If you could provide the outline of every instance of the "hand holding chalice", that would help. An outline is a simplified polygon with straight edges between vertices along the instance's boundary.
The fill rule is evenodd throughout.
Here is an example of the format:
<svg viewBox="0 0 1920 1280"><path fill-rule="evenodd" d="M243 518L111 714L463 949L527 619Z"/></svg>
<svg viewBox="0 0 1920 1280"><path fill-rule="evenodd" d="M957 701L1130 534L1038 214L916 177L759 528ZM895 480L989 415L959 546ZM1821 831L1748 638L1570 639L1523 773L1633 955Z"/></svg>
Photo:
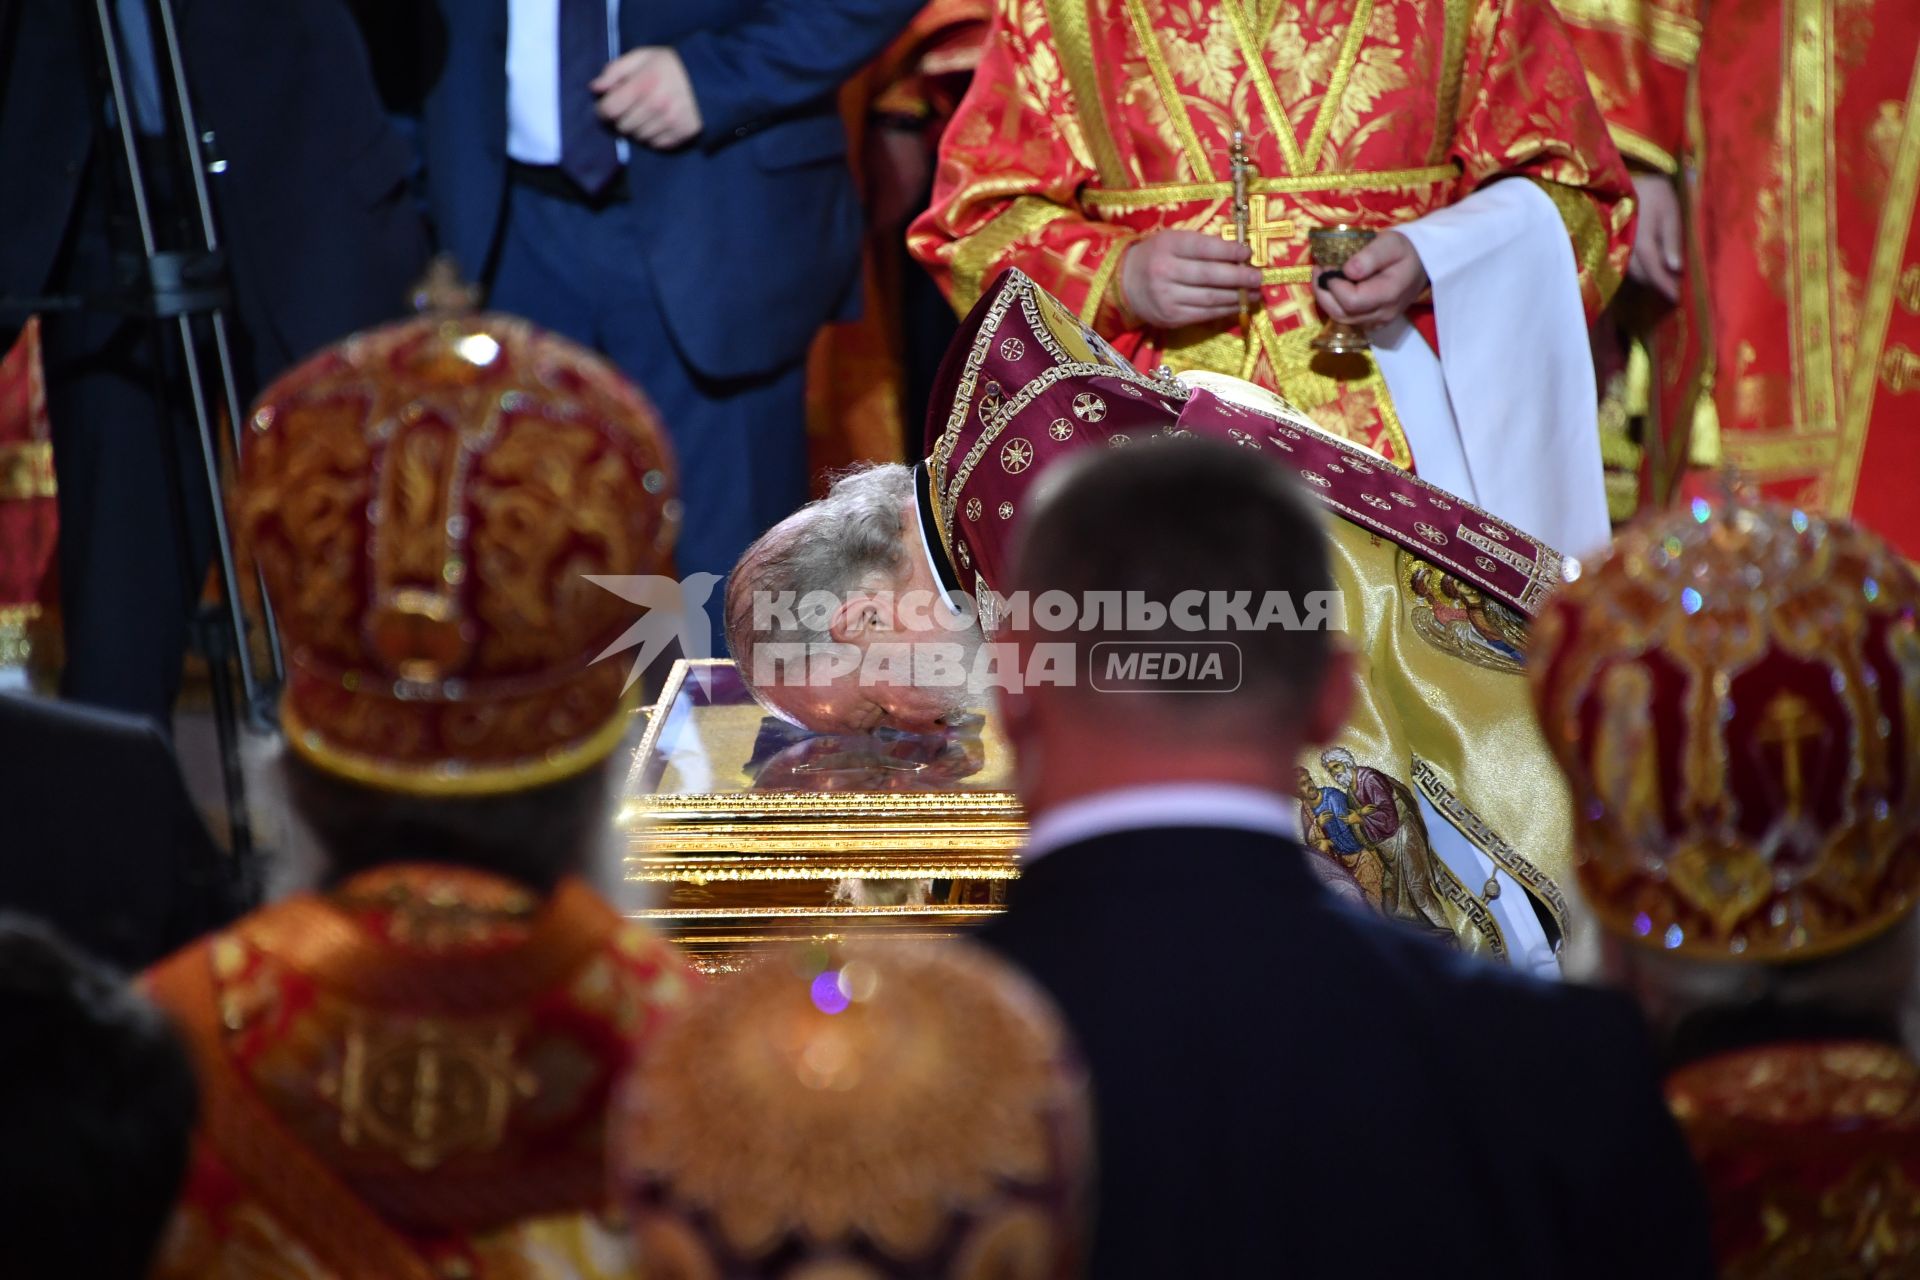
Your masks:
<svg viewBox="0 0 1920 1280"><path fill-rule="evenodd" d="M1329 277L1345 279L1343 271L1348 261L1375 239L1376 231L1343 224L1314 228L1308 231L1310 255L1316 274L1316 282L1324 288ZM1316 350L1337 354L1368 351L1372 347L1363 329L1342 321L1329 320L1310 344Z"/></svg>

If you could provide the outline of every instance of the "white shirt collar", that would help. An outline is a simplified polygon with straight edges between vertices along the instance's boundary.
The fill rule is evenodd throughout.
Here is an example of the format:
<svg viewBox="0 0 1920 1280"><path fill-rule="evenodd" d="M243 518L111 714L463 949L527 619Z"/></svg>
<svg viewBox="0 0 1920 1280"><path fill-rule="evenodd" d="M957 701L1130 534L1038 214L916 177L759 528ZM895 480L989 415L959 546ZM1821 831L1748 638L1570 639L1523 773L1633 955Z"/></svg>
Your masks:
<svg viewBox="0 0 1920 1280"><path fill-rule="evenodd" d="M915 524L919 535L920 545L932 580L935 585L935 594L951 612L958 616L962 611L945 587L939 560L935 556L927 523L916 508Z"/></svg>
<svg viewBox="0 0 1920 1280"><path fill-rule="evenodd" d="M1298 799L1252 786L1223 783L1168 783L1119 788L1069 801L1049 810L1033 823L1019 857L1027 865L1062 847L1122 831L1175 827L1229 828L1299 839Z"/></svg>

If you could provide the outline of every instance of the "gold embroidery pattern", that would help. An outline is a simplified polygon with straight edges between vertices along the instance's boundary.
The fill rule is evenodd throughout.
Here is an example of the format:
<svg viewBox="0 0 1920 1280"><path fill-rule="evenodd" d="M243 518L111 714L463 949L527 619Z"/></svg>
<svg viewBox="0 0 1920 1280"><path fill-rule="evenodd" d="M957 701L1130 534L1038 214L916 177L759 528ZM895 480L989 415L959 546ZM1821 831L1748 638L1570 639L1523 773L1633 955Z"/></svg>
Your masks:
<svg viewBox="0 0 1920 1280"><path fill-rule="evenodd" d="M1896 297L1901 307L1911 314L1920 315L1920 265L1908 266L1900 275L1896 290Z"/></svg>
<svg viewBox="0 0 1920 1280"><path fill-rule="evenodd" d="M950 537L961 497L974 469L996 443L1010 422L1046 390L1066 378L1091 375L1110 377L1162 397L1184 397L1184 390L1159 384L1122 361L1103 362L1098 338L1081 332L1081 322L1017 270L984 316L961 375L946 427L935 446L932 463L938 521L943 538ZM985 360L999 346L1001 327L1017 299L1029 334L1057 363L1040 373L983 417L983 431L968 449L955 473L954 458ZM1067 350L1069 341L1078 349Z"/></svg>
<svg viewBox="0 0 1920 1280"><path fill-rule="evenodd" d="M1625 157L1671 177L1679 172L1680 163L1672 152L1623 125L1609 124L1609 131L1617 147Z"/></svg>
<svg viewBox="0 0 1920 1280"><path fill-rule="evenodd" d="M1359 191L1376 192L1452 185L1461 177L1458 165L1448 163L1403 169L1286 176L1255 176L1248 183L1251 194L1286 194ZM1081 198L1089 207L1100 210L1156 209L1203 201L1222 201L1232 198L1232 185L1223 181L1198 183L1155 183L1126 188L1089 188L1081 192Z"/></svg>
<svg viewBox="0 0 1920 1280"><path fill-rule="evenodd" d="M534 785L582 768L617 744L628 703L620 684L592 662L631 622L630 606L583 576L646 574L662 566L680 520L663 429L631 385L595 354L510 317L420 318L360 334L315 356L274 384L255 409L242 453L235 525L258 561L287 638L289 676L281 714L290 746L324 769L377 786L426 794L478 793Z"/></svg>
<svg viewBox="0 0 1920 1280"><path fill-rule="evenodd" d="M534 1096L538 1078L515 1062L515 1034L508 1028L467 1028L428 1019L397 1021L381 1027L366 1019L348 1028L341 1076L321 1079L321 1093L338 1098L341 1141L350 1148L368 1145L390 1151L415 1170L432 1170L458 1154L485 1154L499 1146L514 1101Z"/></svg>
<svg viewBox="0 0 1920 1280"><path fill-rule="evenodd" d="M57 493L51 444L45 440L0 444L0 502L54 497Z"/></svg>
<svg viewBox="0 0 1920 1280"><path fill-rule="evenodd" d="M1317 171L1320 167L1322 154L1336 113L1343 100L1373 13L1373 0L1357 0L1353 17L1343 40L1340 52L1303 156L1307 171ZM1264 72L1264 58L1261 64Z"/></svg>
<svg viewBox="0 0 1920 1280"><path fill-rule="evenodd" d="M1920 1138L1920 1066L1894 1046L1867 1042L1777 1043L1683 1066L1667 1082L1668 1102L1688 1137L1714 1203L1716 1237L1727 1242L1719 1263L1728 1280L1789 1280L1804 1276L1878 1277L1910 1274L1920 1255L1920 1164L1912 1157ZM1809 1149L1822 1153L1811 1167L1802 1154Z"/></svg>
<svg viewBox="0 0 1920 1280"><path fill-rule="evenodd" d="M1087 296L1079 313L1079 319L1089 327L1095 323L1116 274L1122 265L1131 240L1130 236L1127 241L1112 244L1090 281Z"/></svg>
<svg viewBox="0 0 1920 1280"><path fill-rule="evenodd" d="M1540 179L1530 179L1551 200L1566 226L1575 251L1577 269L1582 277L1593 280L1602 305L1613 297L1621 282L1621 276L1614 266L1610 254L1611 240L1591 199L1581 190L1561 183Z"/></svg>
<svg viewBox="0 0 1920 1280"><path fill-rule="evenodd" d="M1444 46L1442 56L1442 72L1437 93L1436 127L1428 155L1429 164L1441 164L1454 141L1459 110L1467 40L1474 0L1445 0L1444 19Z"/></svg>
<svg viewBox="0 0 1920 1280"><path fill-rule="evenodd" d="M1916 60L1903 115L1903 127L1887 187L1869 271L1859 337L1850 378L1829 510L1840 514L1851 510L1856 493L1874 399L1874 377L1880 363L1901 261L1911 232L1916 199L1920 194L1920 58Z"/></svg>
<svg viewBox="0 0 1920 1280"><path fill-rule="evenodd" d="M1701 36L1701 23L1688 6L1671 7L1666 4L1644 0L1554 0L1554 7L1567 21L1598 29L1644 34L1657 58L1674 66L1689 66L1696 60Z"/></svg>
<svg viewBox="0 0 1920 1280"><path fill-rule="evenodd" d="M985 428L970 448L942 501L946 519L951 520L960 495L977 464L990 450L1013 419L1049 388L1066 379L1092 375L1115 376L1118 372L1104 365L1068 363L1050 367L1023 386L1001 409L989 416Z"/></svg>
<svg viewBox="0 0 1920 1280"><path fill-rule="evenodd" d="M1275 384L1285 396L1308 413L1328 414L1339 401L1357 392L1371 398L1387 448L1376 448L1373 440L1352 441L1405 467L1412 458L1411 447L1392 403L1391 395L1375 361L1369 355L1360 358L1360 377L1354 378L1337 377L1325 367L1325 359L1311 348L1313 333L1309 328L1296 326L1283 335L1277 331L1269 309L1255 315L1253 325L1259 352L1264 353Z"/></svg>
<svg viewBox="0 0 1920 1280"><path fill-rule="evenodd" d="M1581 879L1590 907L1609 929L1677 954L1752 962L1815 957L1875 936L1905 916L1920 893L1920 849L1912 826L1920 760L1896 753L1880 724L1920 725L1920 646L1907 613L1920 601L1920 579L1883 541L1856 526L1825 523L1779 506L1734 507L1698 520L1690 510L1629 528L1602 562L1565 587L1535 624L1528 670L1541 726L1572 786L1580 827ZM1628 751L1652 751L1659 759L1657 799L1615 758ZM1657 673L1671 673L1672 688L1652 697Z"/></svg>
<svg viewBox="0 0 1920 1280"><path fill-rule="evenodd" d="M1089 1149L1084 1077L1070 1063L1064 1034L1029 984L985 953L966 946L896 944L843 948L798 970L805 957L777 960L728 978L727 998L696 1004L666 1029L643 1059L619 1124L626 1167L618 1172L643 1238L656 1229L679 1237L679 1251L754 1261L787 1249L818 1261L872 1250L910 1264L915 1274L968 1275L985 1260L1069 1247ZM1054 1274L1058 1258L1046 1267L1010 1274Z"/></svg>
<svg viewBox="0 0 1920 1280"><path fill-rule="evenodd" d="M1797 419L1808 431L1831 431L1840 417L1834 365L1840 350L1832 310L1835 298L1832 256L1835 242L1828 166L1832 120L1831 82L1832 0L1791 0L1788 6L1789 36L1789 100L1786 108L1790 181L1791 261L1789 299L1797 348L1794 383L1799 396Z"/></svg>
<svg viewBox="0 0 1920 1280"><path fill-rule="evenodd" d="M1298 176L1318 171L1324 146L1352 74L1373 13L1373 0L1357 0L1304 151L1300 148L1293 123L1280 100L1269 66L1262 39L1258 39L1243 0L1221 0L1241 48L1248 76L1263 107L1291 174Z"/></svg>
<svg viewBox="0 0 1920 1280"><path fill-rule="evenodd" d="M1525 857L1458 797L1430 762L1414 757L1414 784L1446 819L1498 867L1509 875L1548 908L1563 938L1568 930L1570 911L1564 892L1554 880Z"/></svg>
<svg viewBox="0 0 1920 1280"><path fill-rule="evenodd" d="M953 298L956 308L964 311L978 300L992 266L1016 241L1026 238L1046 226L1070 215L1070 209L1036 196L1022 195L957 248L953 260Z"/></svg>
<svg viewBox="0 0 1920 1280"><path fill-rule="evenodd" d="M1902 345L1897 345L1886 353L1882 361L1880 374L1882 383L1889 392L1898 395L1920 388L1920 354Z"/></svg>
<svg viewBox="0 0 1920 1280"><path fill-rule="evenodd" d="M1507 963L1509 954L1504 935L1491 911L1483 900L1462 884L1446 863L1435 860L1436 882L1442 896L1457 910L1465 916L1472 927L1484 940L1487 946L1487 955L1496 962Z"/></svg>
<svg viewBox="0 0 1920 1280"><path fill-rule="evenodd" d="M1073 100L1073 109L1096 172L1105 185L1122 186L1131 176L1121 159L1105 117L1105 96L1092 48L1088 9L1089 0L1045 0L1045 8Z"/></svg>
<svg viewBox="0 0 1920 1280"><path fill-rule="evenodd" d="M1126 9L1173 128L1185 152L1190 166L1197 180L1210 183L1216 179L1213 168L1194 128L1192 120L1170 71L1162 48L1143 0L1125 0Z"/></svg>

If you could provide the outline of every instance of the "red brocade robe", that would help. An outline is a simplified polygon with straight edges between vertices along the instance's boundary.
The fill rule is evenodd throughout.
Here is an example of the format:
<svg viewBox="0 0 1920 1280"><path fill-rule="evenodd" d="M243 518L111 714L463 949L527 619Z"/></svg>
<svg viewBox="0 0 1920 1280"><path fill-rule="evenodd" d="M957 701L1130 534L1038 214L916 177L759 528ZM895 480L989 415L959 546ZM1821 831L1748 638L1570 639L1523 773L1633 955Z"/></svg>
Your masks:
<svg viewBox="0 0 1920 1280"><path fill-rule="evenodd" d="M27 666L40 617L56 547L57 520L55 483L39 339L38 318L29 321L11 350L0 354L0 673Z"/></svg>
<svg viewBox="0 0 1920 1280"><path fill-rule="evenodd" d="M1911 500L1920 435L1920 238L1920 7L1911 0L1558 0L1622 152L1649 169L1687 176L1682 195L1689 207L1688 274L1680 307L1653 343L1661 418L1682 434L1661 443L1672 462L1730 467L1766 496L1830 515L1851 516L1891 539L1908 557L1920 556L1920 507ZM1672 474L1652 477L1656 498L1679 482Z"/></svg>
<svg viewBox="0 0 1920 1280"><path fill-rule="evenodd" d="M627 1277L631 1268L622 1234L606 1225L605 1117L611 1091L664 1012L688 990L684 967L669 946L619 917L579 881L565 881L544 901L510 882L455 868L414 863L363 872L323 895L303 895L264 909L157 966L145 982L189 1042L201 1088L201 1115L187 1183L155 1274L160 1280L268 1276L286 1280Z"/></svg>
<svg viewBox="0 0 1920 1280"><path fill-rule="evenodd" d="M1544 0L1002 0L975 82L945 139L932 208L911 228L910 245L964 313L1002 267L1018 266L1143 368L1229 372L1280 392L1324 427L1405 467L1416 462L1381 375L1371 358L1317 355L1308 345L1323 323L1312 299L1307 230L1340 223L1388 229L1444 207L1496 179L1519 175L1539 183L1560 213L1572 240L1582 302L1589 318L1607 301L1625 264L1632 207L1626 173L1585 88L1580 68ZM1130 315L1116 281L1123 250L1148 232L1173 227L1233 236L1230 139L1242 129L1254 169L1248 237L1266 284L1246 330L1237 318L1165 333L1146 329ZM1525 299L1514 300L1515 347L1524 347Z"/></svg>
<svg viewBox="0 0 1920 1280"><path fill-rule="evenodd" d="M1725 1280L1819 1277L1877 1280L1920 1275L1920 1064L1896 1046L1871 1042L1836 1041L1771 1044L1695 1062L1672 1074L1666 1085L1667 1098L1686 1134L1708 1190L1716 1256Z"/></svg>

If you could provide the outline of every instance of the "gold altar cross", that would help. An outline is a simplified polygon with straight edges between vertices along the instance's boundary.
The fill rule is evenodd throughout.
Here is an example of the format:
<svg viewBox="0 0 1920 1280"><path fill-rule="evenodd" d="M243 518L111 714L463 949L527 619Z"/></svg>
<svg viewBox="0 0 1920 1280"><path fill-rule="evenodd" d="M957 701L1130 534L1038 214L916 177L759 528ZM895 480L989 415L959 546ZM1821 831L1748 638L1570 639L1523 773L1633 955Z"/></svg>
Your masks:
<svg viewBox="0 0 1920 1280"><path fill-rule="evenodd" d="M1805 785L1801 744L1820 735L1821 725L1807 702L1795 694L1782 692L1772 700L1764 714L1758 739L1761 743L1780 747L1789 816L1798 816L1802 813Z"/></svg>
<svg viewBox="0 0 1920 1280"><path fill-rule="evenodd" d="M1300 226L1288 217L1271 221L1267 217L1267 198L1261 194L1246 197L1246 231L1236 225L1221 229L1221 236L1238 244L1244 244L1254 251L1251 262L1262 269L1273 266L1273 241L1278 240L1291 240L1300 234Z"/></svg>

